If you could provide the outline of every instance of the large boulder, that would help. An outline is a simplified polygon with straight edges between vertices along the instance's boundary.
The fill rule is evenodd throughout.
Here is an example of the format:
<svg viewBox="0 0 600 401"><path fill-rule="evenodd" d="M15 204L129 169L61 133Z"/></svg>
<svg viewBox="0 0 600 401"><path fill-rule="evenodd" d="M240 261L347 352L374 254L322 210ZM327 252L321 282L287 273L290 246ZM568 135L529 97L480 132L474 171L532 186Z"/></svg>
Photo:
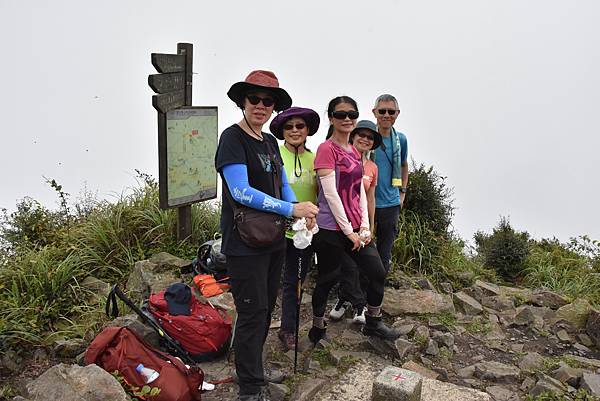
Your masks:
<svg viewBox="0 0 600 401"><path fill-rule="evenodd" d="M529 297L528 302L534 305L544 307L548 307L555 310L559 308L568 304L567 299L560 295L554 292L546 290L537 290Z"/></svg>
<svg viewBox="0 0 600 401"><path fill-rule="evenodd" d="M596 310L590 311L586 325L586 330L587 334L592 340L600 350L600 312Z"/></svg>
<svg viewBox="0 0 600 401"><path fill-rule="evenodd" d="M128 295L132 300L137 301L148 298L151 293L155 293L164 290L170 285L176 282L181 282L181 268L190 264L186 260L178 258L162 251L161 253L154 255L148 260L144 260L136 262L127 282Z"/></svg>
<svg viewBox="0 0 600 401"><path fill-rule="evenodd" d="M453 296L456 307L467 315L477 315L482 313L483 309L482 305L475 299L468 295L464 292L461 291L454 294Z"/></svg>
<svg viewBox="0 0 600 401"><path fill-rule="evenodd" d="M583 373L580 384L580 387L589 392L596 397L600 397L600 374Z"/></svg>
<svg viewBox="0 0 600 401"><path fill-rule="evenodd" d="M585 328L588 317L590 313L593 309L589 302L585 299L578 298L573 302L564 306L560 307L556 312L555 318L558 320L562 319L567 321L574 325L576 328L581 329Z"/></svg>
<svg viewBox="0 0 600 401"><path fill-rule="evenodd" d="M488 380L500 383L516 383L518 380L521 372L516 366L504 364L496 361L483 361L475 365L475 370L474 375L483 380Z"/></svg>
<svg viewBox="0 0 600 401"><path fill-rule="evenodd" d="M433 291L427 290L417 290L415 289L401 290L386 288L383 303L383 310L388 314L392 316L399 316L407 314L437 314L447 312L454 313L454 305L450 296L443 294L439 294Z"/></svg>
<svg viewBox="0 0 600 401"><path fill-rule="evenodd" d="M110 374L94 364L83 367L76 365L59 364L50 368L35 380L27 384L28 398L34 401L79 401L83 400L88 401L102 401L106 400L117 401L127 401L129 398L117 380Z"/></svg>

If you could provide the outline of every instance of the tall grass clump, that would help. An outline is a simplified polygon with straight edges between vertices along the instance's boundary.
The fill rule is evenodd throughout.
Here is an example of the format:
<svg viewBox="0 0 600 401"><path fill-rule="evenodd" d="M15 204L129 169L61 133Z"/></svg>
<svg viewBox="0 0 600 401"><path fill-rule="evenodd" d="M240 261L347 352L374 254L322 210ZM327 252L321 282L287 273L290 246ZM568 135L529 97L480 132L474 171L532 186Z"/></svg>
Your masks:
<svg viewBox="0 0 600 401"><path fill-rule="evenodd" d="M537 288L545 288L565 295L572 299L585 298L600 306L600 273L594 269L597 255L586 253L580 253L582 248L578 246L578 239L572 239L568 244L562 244L556 239L543 239L531 245L531 251L524 265L524 276L523 281L526 286Z"/></svg>
<svg viewBox="0 0 600 401"><path fill-rule="evenodd" d="M193 234L182 242L176 239L177 211L159 209L158 185L152 177L138 172L140 185L112 201L86 198L85 204L69 205L69 195L53 180L47 182L59 193L59 211L48 209L35 200L27 198L19 202L14 213L3 212L0 222L0 350L7 346L14 347L25 344L40 345L59 337L67 338L82 336L91 328L102 323L102 306L81 283L90 276L110 284L126 280L135 262L149 257L154 253L165 251L191 260L200 244L213 237L219 226L219 210L213 203L203 202L192 206Z"/></svg>

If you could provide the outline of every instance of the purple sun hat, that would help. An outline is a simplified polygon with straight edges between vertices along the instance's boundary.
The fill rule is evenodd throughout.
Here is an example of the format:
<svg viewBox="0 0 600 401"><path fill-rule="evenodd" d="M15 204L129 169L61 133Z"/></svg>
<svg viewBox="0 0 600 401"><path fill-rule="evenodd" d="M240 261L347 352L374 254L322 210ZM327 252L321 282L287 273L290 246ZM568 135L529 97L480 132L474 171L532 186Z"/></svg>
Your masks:
<svg viewBox="0 0 600 401"><path fill-rule="evenodd" d="M276 116L270 124L270 131L277 139L283 140L283 127L288 120L294 117L302 118L306 123L308 127L308 136L311 136L317 132L320 124L320 118L317 112L309 108L295 107L291 107Z"/></svg>

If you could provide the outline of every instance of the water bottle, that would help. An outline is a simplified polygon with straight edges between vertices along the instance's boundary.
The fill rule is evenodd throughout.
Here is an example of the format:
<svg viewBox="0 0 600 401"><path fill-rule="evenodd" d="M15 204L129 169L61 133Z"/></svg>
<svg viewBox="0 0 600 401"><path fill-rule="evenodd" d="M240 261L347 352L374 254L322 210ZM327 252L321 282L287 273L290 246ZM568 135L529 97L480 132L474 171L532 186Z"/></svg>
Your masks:
<svg viewBox="0 0 600 401"><path fill-rule="evenodd" d="M136 371L144 378L144 382L147 384L151 383L159 377L159 373L156 371L152 369L144 367L144 365L140 363L136 368Z"/></svg>

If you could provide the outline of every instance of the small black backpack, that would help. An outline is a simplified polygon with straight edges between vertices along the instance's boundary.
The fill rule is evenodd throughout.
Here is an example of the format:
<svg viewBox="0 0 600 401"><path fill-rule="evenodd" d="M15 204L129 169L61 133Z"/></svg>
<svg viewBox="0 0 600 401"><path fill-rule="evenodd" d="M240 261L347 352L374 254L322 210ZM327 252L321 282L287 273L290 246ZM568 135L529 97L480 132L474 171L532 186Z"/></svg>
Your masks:
<svg viewBox="0 0 600 401"><path fill-rule="evenodd" d="M227 273L226 256L221 253L221 246L222 242L220 237L213 240L210 240L202 244L198 249L196 258L193 262L193 266L195 274L210 274L214 276L217 281L227 277Z"/></svg>

